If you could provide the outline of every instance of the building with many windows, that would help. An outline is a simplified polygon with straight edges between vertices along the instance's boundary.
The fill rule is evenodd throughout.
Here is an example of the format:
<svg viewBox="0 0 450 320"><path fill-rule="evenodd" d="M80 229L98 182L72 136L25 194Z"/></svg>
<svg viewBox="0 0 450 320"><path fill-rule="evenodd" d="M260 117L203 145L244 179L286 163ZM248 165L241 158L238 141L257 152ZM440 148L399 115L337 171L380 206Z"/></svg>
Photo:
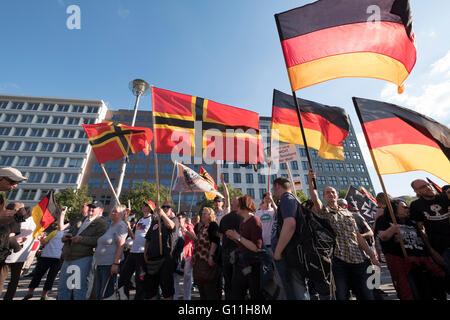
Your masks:
<svg viewBox="0 0 450 320"><path fill-rule="evenodd" d="M37 97L0 95L0 166L12 166L20 170L29 179L8 194L8 200L22 201L27 206L34 206L51 189L79 188L85 171L88 156L91 149L81 124L90 124L95 123L104 118L107 108L103 101L97 100L64 99Z"/></svg>

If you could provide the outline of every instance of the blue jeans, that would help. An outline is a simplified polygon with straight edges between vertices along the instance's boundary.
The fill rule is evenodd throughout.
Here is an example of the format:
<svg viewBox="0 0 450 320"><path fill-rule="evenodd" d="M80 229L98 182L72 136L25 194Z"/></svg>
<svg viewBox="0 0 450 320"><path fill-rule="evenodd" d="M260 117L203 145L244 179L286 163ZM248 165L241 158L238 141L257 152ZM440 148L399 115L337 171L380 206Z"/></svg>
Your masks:
<svg viewBox="0 0 450 320"><path fill-rule="evenodd" d="M61 270L58 289L58 293L57 300L70 300L72 291L73 289L73 296L74 300L86 300L87 286L87 277L92 265L92 256L70 261L64 261Z"/></svg>
<svg viewBox="0 0 450 320"><path fill-rule="evenodd" d="M114 284L118 274L110 275L111 265L101 265L96 267L96 299L99 300L106 298L110 296L114 293ZM105 289L106 286L106 291Z"/></svg>
<svg viewBox="0 0 450 320"><path fill-rule="evenodd" d="M347 263L337 258L333 258L333 272L336 288L336 300L349 300L350 288L356 296L357 300L374 300L372 290L368 289L367 282L369 275L366 270L371 264L369 260L363 262L358 264Z"/></svg>
<svg viewBox="0 0 450 320"><path fill-rule="evenodd" d="M293 268L288 267L283 260L274 260L275 264L285 292L287 300L307 300L305 281L301 275L300 275L299 271Z"/></svg>

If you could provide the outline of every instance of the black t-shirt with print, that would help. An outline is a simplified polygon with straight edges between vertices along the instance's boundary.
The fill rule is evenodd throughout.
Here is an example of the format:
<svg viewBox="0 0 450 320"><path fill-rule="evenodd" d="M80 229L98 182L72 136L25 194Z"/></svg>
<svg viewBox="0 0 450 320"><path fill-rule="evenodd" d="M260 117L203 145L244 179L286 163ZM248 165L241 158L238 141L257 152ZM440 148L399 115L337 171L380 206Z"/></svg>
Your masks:
<svg viewBox="0 0 450 320"><path fill-rule="evenodd" d="M423 241L418 232L419 232L415 223L409 218L403 219L398 219L396 216L405 248L408 256L427 256L428 252ZM399 242L397 233L387 241L380 241L383 253L386 254L391 254L402 257L403 255ZM375 232L377 235L379 231L385 231L393 225L392 220L389 214L384 214L377 219L375 227Z"/></svg>
<svg viewBox="0 0 450 320"><path fill-rule="evenodd" d="M145 239L149 241L149 245L146 253L149 259L157 258L161 257L160 253L159 240L159 229L158 220L157 216L153 216L151 225L146 234ZM175 223L175 227L171 230L168 229L161 217L161 228L162 238L163 256L170 256L170 254L177 236L175 232L177 230L178 218L170 219Z"/></svg>
<svg viewBox="0 0 450 320"><path fill-rule="evenodd" d="M427 200L420 198L412 202L410 208L410 216L412 220L419 222L423 222L430 243L433 248L441 254L445 249L450 248L450 202L446 194L441 194L436 196L434 200Z"/></svg>
<svg viewBox="0 0 450 320"><path fill-rule="evenodd" d="M230 239L226 235L226 230L234 230L239 231L239 227L242 220L242 218L239 214L233 211L223 217L220 222L219 231L222 235L222 249L224 254L230 254L233 250L237 248L236 242Z"/></svg>

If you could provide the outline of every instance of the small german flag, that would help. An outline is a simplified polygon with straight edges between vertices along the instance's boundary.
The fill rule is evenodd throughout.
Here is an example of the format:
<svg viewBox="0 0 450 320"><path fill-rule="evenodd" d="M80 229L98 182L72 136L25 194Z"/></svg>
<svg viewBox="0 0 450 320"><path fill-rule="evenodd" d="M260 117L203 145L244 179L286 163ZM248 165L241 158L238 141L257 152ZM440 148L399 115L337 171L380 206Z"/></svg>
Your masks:
<svg viewBox="0 0 450 320"><path fill-rule="evenodd" d="M395 105L378 101L353 97L353 101L369 148L375 160L375 166L379 174L392 174L420 170L426 171L450 183L450 129L430 118L411 110Z"/></svg>
<svg viewBox="0 0 450 320"><path fill-rule="evenodd" d="M293 91L329 80L344 77L365 77L381 79L392 82L399 86L399 93L403 92L403 83L412 71L416 61L416 51L409 0L320 0L313 3L275 15L278 30L291 85Z"/></svg>
<svg viewBox="0 0 450 320"><path fill-rule="evenodd" d="M263 145L259 127L259 115L254 112L218 103L211 100L152 87L152 102L155 121L154 125L155 137L155 153L171 153L188 156L245 163L258 163L264 161Z"/></svg>
<svg viewBox="0 0 450 320"><path fill-rule="evenodd" d="M35 239L57 219L59 214L59 209L55 201L54 196L54 190L50 190L48 194L33 208L32 212L32 216L35 223L36 227L33 233L33 236Z"/></svg>
<svg viewBox="0 0 450 320"><path fill-rule="evenodd" d="M342 108L326 106L315 102L301 99L297 99L300 107L302 121L308 146L317 150L320 157L327 159L331 159L344 160L343 140L348 136L350 123L347 112ZM304 145L303 139L300 133L300 128L297 111L293 97L277 90L274 90L273 99L271 134L274 139L278 136L279 141L300 145Z"/></svg>
<svg viewBox="0 0 450 320"><path fill-rule="evenodd" d="M212 187L216 190L218 190L218 188L214 180L208 172L202 167L200 167L199 174L202 177L209 183L210 183ZM208 200L212 200L217 196L214 194L205 192L205 196L207 199Z"/></svg>
<svg viewBox="0 0 450 320"><path fill-rule="evenodd" d="M133 127L120 124L115 124L112 122L103 122L105 123L91 124L92 125L82 124L99 164L104 162L123 158L129 154L133 154L142 151L147 155L151 149L151 143L153 136L151 129L144 127Z"/></svg>

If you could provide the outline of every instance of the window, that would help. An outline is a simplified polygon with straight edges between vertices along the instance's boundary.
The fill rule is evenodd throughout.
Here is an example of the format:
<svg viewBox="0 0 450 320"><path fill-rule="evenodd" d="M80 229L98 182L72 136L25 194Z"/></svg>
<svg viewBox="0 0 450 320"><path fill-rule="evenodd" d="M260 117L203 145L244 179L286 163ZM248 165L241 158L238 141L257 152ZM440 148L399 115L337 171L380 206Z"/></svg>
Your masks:
<svg viewBox="0 0 450 320"><path fill-rule="evenodd" d="M264 175L258 174L258 183L263 184L267 183L266 182L266 176Z"/></svg>
<svg viewBox="0 0 450 320"><path fill-rule="evenodd" d="M14 136L25 136L28 130L28 128L16 128L14 134Z"/></svg>
<svg viewBox="0 0 450 320"><path fill-rule="evenodd" d="M129 189L130 187L130 179L128 178L124 178L122 186L123 189Z"/></svg>
<svg viewBox="0 0 450 320"><path fill-rule="evenodd" d="M354 140L349 140L349 146L352 147L357 147L356 141Z"/></svg>
<svg viewBox="0 0 450 320"><path fill-rule="evenodd" d="M24 146L23 151L36 151L37 149L38 143L36 142L25 142L25 148Z"/></svg>
<svg viewBox="0 0 450 320"><path fill-rule="evenodd" d="M225 183L229 183L229 174L227 173L223 173L224 177L224 179Z"/></svg>
<svg viewBox="0 0 450 320"><path fill-rule="evenodd" d="M153 164L149 164L148 167L148 173L153 174L155 174L155 165Z"/></svg>
<svg viewBox="0 0 450 320"><path fill-rule="evenodd" d="M34 200L35 196L36 196L37 190L33 189L24 189L22 193L22 197L21 200Z"/></svg>
<svg viewBox="0 0 450 320"><path fill-rule="evenodd" d="M86 144L76 144L75 143L73 152L77 152L82 153L86 152L87 146Z"/></svg>
<svg viewBox="0 0 450 320"><path fill-rule="evenodd" d="M23 103L15 102L11 105L11 108L9 109L16 110L21 110L23 107Z"/></svg>
<svg viewBox="0 0 450 320"><path fill-rule="evenodd" d="M33 115L22 115L20 122L23 123L32 123L32 121L34 117Z"/></svg>
<svg viewBox="0 0 450 320"><path fill-rule="evenodd" d="M53 111L54 109L54 105L50 104L44 104L42 107L42 111Z"/></svg>
<svg viewBox="0 0 450 320"><path fill-rule="evenodd" d="M81 119L77 118L74 118L70 117L72 118L68 118L67 125L77 125L79 124L79 120Z"/></svg>
<svg viewBox="0 0 450 320"><path fill-rule="evenodd" d="M84 119L84 123L87 124L94 124L95 123L95 119L91 119L87 118L89 119Z"/></svg>
<svg viewBox="0 0 450 320"><path fill-rule="evenodd" d="M37 116L36 123L43 124L44 124L48 123L49 117L47 116Z"/></svg>
<svg viewBox="0 0 450 320"><path fill-rule="evenodd" d="M53 143L42 143L40 151L43 152L53 152L55 144Z"/></svg>
<svg viewBox="0 0 450 320"><path fill-rule="evenodd" d="M223 163L222 166L222 168L228 168L228 163Z"/></svg>
<svg viewBox="0 0 450 320"><path fill-rule="evenodd" d="M301 158L302 157L306 157L306 150L303 148L301 148L299 149L300 153Z"/></svg>
<svg viewBox="0 0 450 320"><path fill-rule="evenodd" d="M61 143L58 145L58 149L57 152L69 152L70 150L71 145L70 143L68 144Z"/></svg>
<svg viewBox="0 0 450 320"><path fill-rule="evenodd" d="M60 112L68 112L69 108L69 105L58 105L57 111Z"/></svg>
<svg viewBox="0 0 450 320"><path fill-rule="evenodd" d="M336 171L343 172L345 171L344 166L344 164L342 163L336 163Z"/></svg>
<svg viewBox="0 0 450 320"><path fill-rule="evenodd" d="M350 172L355 172L355 169L353 164L349 163L347 163L346 166L347 171Z"/></svg>
<svg viewBox="0 0 450 320"><path fill-rule="evenodd" d="M351 159L350 152L348 151L344 151L344 158L347 159Z"/></svg>
<svg viewBox="0 0 450 320"><path fill-rule="evenodd" d="M369 179L366 177L360 177L360 184L363 185L369 186Z"/></svg>
<svg viewBox="0 0 450 320"><path fill-rule="evenodd" d="M308 170L308 161L302 161L302 169L304 170Z"/></svg>
<svg viewBox="0 0 450 320"><path fill-rule="evenodd" d="M4 144L4 143L5 142L0 140L0 150L1 150Z"/></svg>
<svg viewBox="0 0 450 320"><path fill-rule="evenodd" d="M34 111L38 110L39 104L40 103L28 103L27 108L27 110L31 110Z"/></svg>
<svg viewBox="0 0 450 320"><path fill-rule="evenodd" d="M31 131L30 136L33 137L42 137L43 135L44 129L38 129L35 128L31 129Z"/></svg>
<svg viewBox="0 0 450 320"><path fill-rule="evenodd" d="M332 176L328 177L328 179L329 183L333 185L337 185L337 177L335 176Z"/></svg>
<svg viewBox="0 0 450 320"><path fill-rule="evenodd" d="M234 173L233 176L233 182L236 183L241 183L241 174L239 173Z"/></svg>
<svg viewBox="0 0 450 320"><path fill-rule="evenodd" d="M344 176L340 176L339 178L338 176L339 184L344 185L348 185L348 178Z"/></svg>
<svg viewBox="0 0 450 320"><path fill-rule="evenodd" d="M291 164L291 169L294 170L298 170L298 162L296 161L292 161Z"/></svg>
<svg viewBox="0 0 450 320"><path fill-rule="evenodd" d="M86 113L98 113L98 107L88 107Z"/></svg>
<svg viewBox="0 0 450 320"><path fill-rule="evenodd" d="M19 159L17 165L18 166L29 166L31 163L32 157L19 157Z"/></svg>
<svg viewBox="0 0 450 320"><path fill-rule="evenodd" d="M50 158L44 157L36 157L36 160L34 164L35 167L47 167L49 159Z"/></svg>
<svg viewBox="0 0 450 320"><path fill-rule="evenodd" d="M102 189L110 189L109 184L106 178L105 180L104 178L103 182ZM110 178L110 181L113 186L115 185L115 178Z"/></svg>
<svg viewBox="0 0 450 320"><path fill-rule="evenodd" d="M64 119L66 118L62 117L53 117L52 122L52 124L62 124L64 123Z"/></svg>
<svg viewBox="0 0 450 320"><path fill-rule="evenodd" d="M364 172L366 171L364 165L362 164L356 164L356 170L359 172Z"/></svg>
<svg viewBox="0 0 450 320"><path fill-rule="evenodd" d="M238 163L234 163L233 166L233 168L237 169L241 168L240 167Z"/></svg>
<svg viewBox="0 0 450 320"><path fill-rule="evenodd" d="M342 143L343 147L345 147L346 149L347 145L347 141L345 140L344 139Z"/></svg>
<svg viewBox="0 0 450 320"><path fill-rule="evenodd" d="M62 138L74 138L75 136L75 132L77 131L73 130L64 130L63 133Z"/></svg>
<svg viewBox="0 0 450 320"><path fill-rule="evenodd" d="M13 156L1 156L0 159L0 166L11 166L13 162L14 158Z"/></svg>
<svg viewBox="0 0 450 320"><path fill-rule="evenodd" d="M135 164L135 173L138 174L144 174L146 171L146 165L145 163L143 164Z"/></svg>
<svg viewBox="0 0 450 320"><path fill-rule="evenodd" d="M289 175L287 174L281 174L281 177L289 178Z"/></svg>
<svg viewBox="0 0 450 320"><path fill-rule="evenodd" d="M325 171L333 171L334 169L333 163L327 162L325 164Z"/></svg>
<svg viewBox="0 0 450 320"><path fill-rule="evenodd" d="M326 184L326 178L323 176L317 176L317 183L320 184Z"/></svg>
<svg viewBox="0 0 450 320"><path fill-rule="evenodd" d="M59 135L59 130L57 129L48 129L47 132L46 136L48 137L52 137L57 138Z"/></svg>
<svg viewBox="0 0 450 320"><path fill-rule="evenodd" d="M47 173L47 176L45 182L48 183L58 183L60 179L61 174L59 173Z"/></svg>
<svg viewBox="0 0 450 320"><path fill-rule="evenodd" d="M13 114L9 114L5 116L4 122L16 122L16 121L18 117L18 115Z"/></svg>
<svg viewBox="0 0 450 320"><path fill-rule="evenodd" d="M0 101L0 109L6 109L7 105L8 105L8 101Z"/></svg>
<svg viewBox="0 0 450 320"><path fill-rule="evenodd" d="M272 185L273 183L277 178L277 175L271 175L271 181Z"/></svg>
<svg viewBox="0 0 450 320"><path fill-rule="evenodd" d="M8 144L6 148L6 150L15 151L19 150L21 143L21 142L14 141L10 141L9 143L8 141Z"/></svg>
<svg viewBox="0 0 450 320"><path fill-rule="evenodd" d="M29 174L27 182L30 183L39 183L41 182L43 177L43 173L40 173L34 172Z"/></svg>
<svg viewBox="0 0 450 320"><path fill-rule="evenodd" d="M319 162L317 162L314 164L315 166L316 171L323 171L323 164Z"/></svg>
<svg viewBox="0 0 450 320"><path fill-rule="evenodd" d="M108 173L116 173L118 172L119 164L120 163L115 162L111 162L107 164L107 168L106 169ZM99 170L98 172L100 172Z"/></svg>
<svg viewBox="0 0 450 320"><path fill-rule="evenodd" d="M72 111L72 112L77 113L82 113L84 108L84 106L76 105L74 105Z"/></svg>
<svg viewBox="0 0 450 320"><path fill-rule="evenodd" d="M86 131L80 130L78 135L78 139L88 138L87 137L87 136L85 132ZM139 152L142 153L144 152Z"/></svg>
<svg viewBox="0 0 450 320"><path fill-rule="evenodd" d="M137 122L144 122L145 120L145 116L137 116L136 119Z"/></svg>
<svg viewBox="0 0 450 320"><path fill-rule="evenodd" d="M361 157L359 153L354 151L353 153L352 151L352 155L353 159L361 159Z"/></svg>
<svg viewBox="0 0 450 320"><path fill-rule="evenodd" d="M102 172L101 166L96 162L95 162L93 167L92 172L97 173Z"/></svg>
<svg viewBox="0 0 450 320"><path fill-rule="evenodd" d="M265 188L261 188L260 190L259 188L259 198L262 199L264 198L264 194L266 193L266 189Z"/></svg>
<svg viewBox="0 0 450 320"><path fill-rule="evenodd" d="M54 158L53 157L51 166L54 167L64 167L66 160L66 158Z"/></svg>
<svg viewBox="0 0 450 320"><path fill-rule="evenodd" d="M11 130L11 128L2 127L1 129L0 127L0 136L8 136Z"/></svg>
<svg viewBox="0 0 450 320"><path fill-rule="evenodd" d="M246 174L246 183L250 183L249 184L254 182L253 175L254 174Z"/></svg>
<svg viewBox="0 0 450 320"><path fill-rule="evenodd" d="M90 178L88 184L88 189L96 189L100 188L101 180L100 178Z"/></svg>
<svg viewBox="0 0 450 320"><path fill-rule="evenodd" d="M172 172L173 166L171 165L164 164L166 165L162 165L162 173L165 174L171 174ZM144 173L145 171L145 163L144 165Z"/></svg>
<svg viewBox="0 0 450 320"><path fill-rule="evenodd" d="M111 201L111 196L109 195L103 195L101 196L99 201L105 206L106 206L110 205Z"/></svg>
<svg viewBox="0 0 450 320"><path fill-rule="evenodd" d="M311 150L311 153L312 157L317 158L318 156L318 151L316 150Z"/></svg>
<svg viewBox="0 0 450 320"><path fill-rule="evenodd" d="M359 185L359 181L358 177L351 177L349 178L350 184L355 185Z"/></svg>
<svg viewBox="0 0 450 320"><path fill-rule="evenodd" d="M287 168L287 167L286 163L280 163L280 169L282 169L286 170Z"/></svg>
<svg viewBox="0 0 450 320"><path fill-rule="evenodd" d="M247 193L253 200L255 197L255 192L253 188L249 188L247 189Z"/></svg>
<svg viewBox="0 0 450 320"><path fill-rule="evenodd" d="M83 159L70 159L69 163L69 167L74 168L81 168L83 163Z"/></svg>
<svg viewBox="0 0 450 320"><path fill-rule="evenodd" d="M111 119L113 121L120 121L120 115L118 114L116 114L112 116Z"/></svg>
<svg viewBox="0 0 450 320"><path fill-rule="evenodd" d="M9 201L14 201L16 199L19 189L16 188L14 189L8 193L8 197L7 197Z"/></svg>

